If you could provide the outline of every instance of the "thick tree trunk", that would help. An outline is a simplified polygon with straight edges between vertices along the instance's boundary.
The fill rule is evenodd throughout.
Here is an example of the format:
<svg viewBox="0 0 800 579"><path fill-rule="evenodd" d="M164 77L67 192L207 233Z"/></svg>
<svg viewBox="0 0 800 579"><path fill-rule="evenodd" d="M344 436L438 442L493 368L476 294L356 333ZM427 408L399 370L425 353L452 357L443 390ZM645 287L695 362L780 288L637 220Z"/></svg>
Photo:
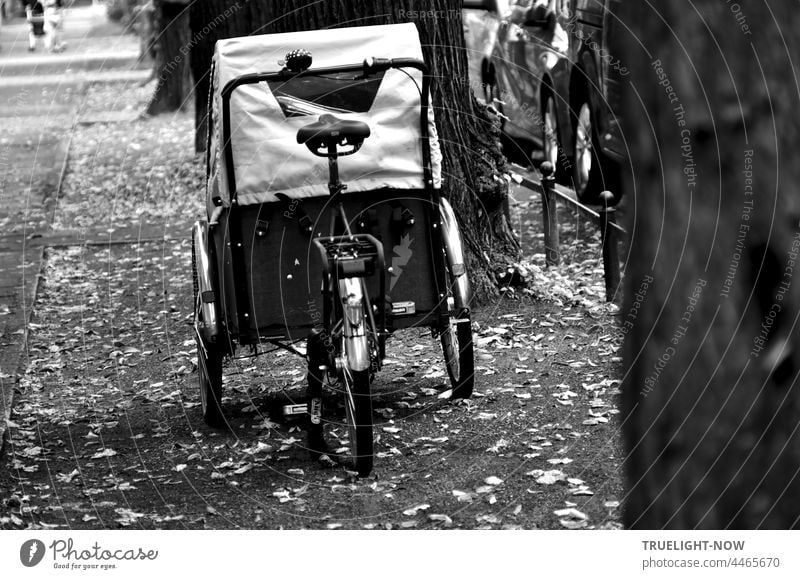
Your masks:
<svg viewBox="0 0 800 579"><path fill-rule="evenodd" d="M185 109L191 96L190 51L191 47L187 0L177 0L173 1L155 0L156 46L155 70L157 82L154 94L147 108L147 113L153 115Z"/></svg>
<svg viewBox="0 0 800 579"><path fill-rule="evenodd" d="M444 159L445 194L451 201L460 219L469 251L472 282L478 296L489 297L496 292L495 274L518 255L519 248L503 210L508 190L507 182L500 177L505 162L498 148L499 130L475 101L469 88L461 16L461 2L457 0L412 1L364 0L350 2L330 1L315 3L292 1L257 1L229 3L223 0L206 0L191 4L191 27L194 37L202 39L192 46L192 71L196 87L196 144L199 151L205 147L206 123L209 83L208 76L213 47L216 39L236 36L350 26L383 24L413 21L419 30L426 61L432 69L434 77L433 99Z"/></svg>
<svg viewBox="0 0 800 579"><path fill-rule="evenodd" d="M800 166L795 159L800 143L797 119L799 99L796 67L800 61L800 13L792 3L749 5L707 0L680 0L673 2L623 2L616 15L629 27L628 35L619 37L615 54L632 73L624 85L623 118L634 180L628 184L627 199L633 203L632 247L626 272L627 296L621 317L626 335L623 428L628 451L626 521L630 528L788 528L800 526L800 335L797 322L800 305L800 197L796 194Z"/></svg>

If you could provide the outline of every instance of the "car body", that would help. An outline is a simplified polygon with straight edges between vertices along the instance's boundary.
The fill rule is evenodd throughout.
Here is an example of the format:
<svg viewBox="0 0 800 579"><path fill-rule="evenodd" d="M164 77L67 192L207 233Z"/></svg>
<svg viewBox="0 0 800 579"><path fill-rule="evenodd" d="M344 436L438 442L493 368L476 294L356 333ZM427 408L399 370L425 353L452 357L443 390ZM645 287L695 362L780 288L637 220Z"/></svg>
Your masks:
<svg viewBox="0 0 800 579"><path fill-rule="evenodd" d="M584 200L596 202L601 191L610 190L618 202L620 194L620 168L626 156L618 119L620 84L629 71L620 58L610 52L609 45L618 24L616 13L622 0L573 0L568 27L571 45L570 58L572 69L568 94L572 123L569 131L565 131L561 142L570 148L574 168L572 172L574 189Z"/></svg>
<svg viewBox="0 0 800 579"><path fill-rule="evenodd" d="M470 88L477 97L488 102L491 98L486 89L493 84L488 81L488 77L500 22L497 2L482 0L463 0L462 16L465 44L467 53L468 75Z"/></svg>
<svg viewBox="0 0 800 579"><path fill-rule="evenodd" d="M504 118L503 132L518 145L535 164L545 159L553 163L558 181L573 185L582 201L596 203L602 190L609 190L619 196L619 164L624 158L624 149L615 112L620 79L628 70L608 52L608 41L615 25L615 7L621 0L473 0L464 3L465 38L470 66L471 84L482 88L475 93L492 102Z"/></svg>

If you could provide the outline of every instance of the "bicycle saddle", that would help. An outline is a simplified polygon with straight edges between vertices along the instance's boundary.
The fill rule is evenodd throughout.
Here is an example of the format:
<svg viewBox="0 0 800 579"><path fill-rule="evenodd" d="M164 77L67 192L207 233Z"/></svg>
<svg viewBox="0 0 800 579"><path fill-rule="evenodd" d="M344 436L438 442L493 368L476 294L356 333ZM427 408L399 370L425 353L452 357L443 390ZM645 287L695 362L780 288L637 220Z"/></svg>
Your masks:
<svg viewBox="0 0 800 579"><path fill-rule="evenodd" d="M370 136L371 131L368 125L362 121L341 119L329 114L322 114L317 121L300 128L297 134L297 143L306 145L313 154L320 156L329 156L333 154L335 146L351 146L352 150L334 154L341 155L352 154L360 148L366 138Z"/></svg>

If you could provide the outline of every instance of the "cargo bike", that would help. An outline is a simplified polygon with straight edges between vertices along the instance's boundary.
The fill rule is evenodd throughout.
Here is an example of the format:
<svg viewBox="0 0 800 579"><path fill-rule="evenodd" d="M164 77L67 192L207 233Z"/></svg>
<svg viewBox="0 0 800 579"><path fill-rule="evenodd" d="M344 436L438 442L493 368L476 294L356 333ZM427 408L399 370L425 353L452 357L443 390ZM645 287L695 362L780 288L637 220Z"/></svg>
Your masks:
<svg viewBox="0 0 800 579"><path fill-rule="evenodd" d="M371 383L384 362L387 338L399 329L428 326L441 345L454 399L471 397L474 377L469 284L458 225L450 204L440 195L441 159L429 94L431 80L413 23L234 38L217 42L212 66L206 168L207 217L193 226L194 319L202 413L208 425L223 426L223 361L243 349L251 356L285 349L307 358L307 402L302 406L311 456L343 463L363 477L373 467L373 420ZM329 452L326 442L337 421L323 407L323 390L340 397L344 407L343 453Z"/></svg>

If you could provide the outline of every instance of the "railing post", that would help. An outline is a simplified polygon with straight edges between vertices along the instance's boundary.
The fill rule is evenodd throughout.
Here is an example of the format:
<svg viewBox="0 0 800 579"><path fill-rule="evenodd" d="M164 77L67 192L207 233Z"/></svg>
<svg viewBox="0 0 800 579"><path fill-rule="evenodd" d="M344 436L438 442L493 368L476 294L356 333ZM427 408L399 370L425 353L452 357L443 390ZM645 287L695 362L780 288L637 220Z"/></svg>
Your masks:
<svg viewBox="0 0 800 579"><path fill-rule="evenodd" d="M558 218L557 198L553 190L555 179L554 175L555 171L552 163L546 161L540 164L542 191L543 223L544 231L545 260L547 266L553 266L558 265L560 260L559 247Z"/></svg>
<svg viewBox="0 0 800 579"><path fill-rule="evenodd" d="M616 209L613 205L614 195L608 191L603 191L600 195L603 207L600 211L600 223L606 296L607 301L613 301L620 284L620 272L617 239L615 231L615 219Z"/></svg>

